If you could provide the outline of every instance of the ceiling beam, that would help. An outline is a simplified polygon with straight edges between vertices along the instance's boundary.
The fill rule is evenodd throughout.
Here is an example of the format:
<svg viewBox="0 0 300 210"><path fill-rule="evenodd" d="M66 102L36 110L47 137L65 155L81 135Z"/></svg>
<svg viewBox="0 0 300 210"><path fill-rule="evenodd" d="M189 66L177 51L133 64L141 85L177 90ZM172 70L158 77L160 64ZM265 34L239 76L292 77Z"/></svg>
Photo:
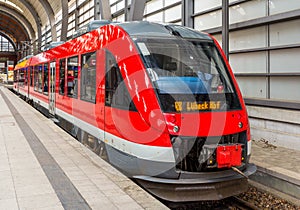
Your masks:
<svg viewBox="0 0 300 210"><path fill-rule="evenodd" d="M35 32L31 25L31 23L19 12L18 11L8 7L5 4L5 6L0 3L0 12L2 12L6 15L10 17L15 17L15 19L17 19L21 26L25 26L25 31L27 32L27 36L28 36L30 40L35 40ZM29 41L27 40L20 40L23 41Z"/></svg>
<svg viewBox="0 0 300 210"><path fill-rule="evenodd" d="M37 46L40 51L41 47L41 41L42 31L41 33L42 22L39 15L38 14L36 10L31 3L30 3L26 0L19 0L29 11L32 15L35 21L37 28ZM35 41L34 39L33 41Z"/></svg>
<svg viewBox="0 0 300 210"><path fill-rule="evenodd" d="M62 12L62 20L61 35L60 39L61 41L65 41L67 40L68 18L68 1L64 0L61 0Z"/></svg>
<svg viewBox="0 0 300 210"><path fill-rule="evenodd" d="M12 28L8 27L8 24L4 24L6 23L2 24L1 25L0 29L5 32L5 33L10 35L16 39L16 42L21 41L21 37L20 34L21 30L20 32L16 32L17 30L16 28ZM23 37L27 37L25 36L23 35Z"/></svg>

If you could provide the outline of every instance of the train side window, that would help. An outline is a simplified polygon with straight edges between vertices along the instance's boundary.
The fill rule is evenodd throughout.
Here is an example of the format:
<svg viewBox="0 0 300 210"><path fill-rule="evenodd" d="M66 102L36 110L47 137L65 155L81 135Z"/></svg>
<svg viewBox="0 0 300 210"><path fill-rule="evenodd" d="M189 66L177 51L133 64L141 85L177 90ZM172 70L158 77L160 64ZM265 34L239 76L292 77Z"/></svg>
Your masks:
<svg viewBox="0 0 300 210"><path fill-rule="evenodd" d="M43 82L43 93L46 95L48 95L48 63L46 63L44 64L43 77L44 78L43 80L44 84Z"/></svg>
<svg viewBox="0 0 300 210"><path fill-rule="evenodd" d="M14 73L14 82L17 83L18 82L17 77L19 70L15 70Z"/></svg>
<svg viewBox="0 0 300 210"><path fill-rule="evenodd" d="M70 97L77 98L78 92L78 56L76 56L67 59L67 95Z"/></svg>
<svg viewBox="0 0 300 210"><path fill-rule="evenodd" d="M29 68L28 67L24 69L24 86L28 86L28 70Z"/></svg>
<svg viewBox="0 0 300 210"><path fill-rule="evenodd" d="M61 59L60 61L59 59L59 94L61 95L65 95L65 59Z"/></svg>
<svg viewBox="0 0 300 210"><path fill-rule="evenodd" d="M23 87L24 85L24 69L20 69L19 72L19 76L18 83L20 87Z"/></svg>
<svg viewBox="0 0 300 210"><path fill-rule="evenodd" d="M38 92L41 92L42 94L43 86L43 65L39 65L38 68Z"/></svg>
<svg viewBox="0 0 300 210"><path fill-rule="evenodd" d="M38 91L38 87L39 79L38 78L39 66L34 66L34 91Z"/></svg>
<svg viewBox="0 0 300 210"><path fill-rule="evenodd" d="M106 53L106 75L105 82L106 80L105 87L105 102L106 106L109 106L121 109L136 111L136 109L132 101L122 76L118 65L114 56L108 50Z"/></svg>
<svg viewBox="0 0 300 210"><path fill-rule="evenodd" d="M82 100L94 103L97 101L95 100L96 94L96 52L92 52L94 53L90 53L82 55L81 60L81 76L80 95L81 100Z"/></svg>
<svg viewBox="0 0 300 210"><path fill-rule="evenodd" d="M29 67L29 70L30 74L29 72L30 76L30 86L33 87L33 67Z"/></svg>

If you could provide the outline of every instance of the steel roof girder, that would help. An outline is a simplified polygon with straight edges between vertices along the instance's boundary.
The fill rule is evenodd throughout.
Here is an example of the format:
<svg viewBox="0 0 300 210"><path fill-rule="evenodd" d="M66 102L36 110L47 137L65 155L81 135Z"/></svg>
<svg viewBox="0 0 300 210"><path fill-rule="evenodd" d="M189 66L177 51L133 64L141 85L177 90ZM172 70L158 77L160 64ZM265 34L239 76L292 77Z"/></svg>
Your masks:
<svg viewBox="0 0 300 210"><path fill-rule="evenodd" d="M47 0L39 0L41 4L45 10L47 14L50 24L51 28L52 41L57 41L57 34L55 24L55 17L54 12L50 4Z"/></svg>
<svg viewBox="0 0 300 210"><path fill-rule="evenodd" d="M42 48L41 47L41 38L42 34L41 30L42 22L39 15L38 14L36 10L32 4L26 0L19 0L31 13L33 16L34 17L37 28L38 37L37 35L38 49Z"/></svg>
<svg viewBox="0 0 300 210"><path fill-rule="evenodd" d="M34 30L31 25L29 21L20 13L15 10L8 7L6 7L2 5L0 5L0 11L2 11L7 14L6 15L15 17L21 24L25 25L25 28L30 38L30 39L34 40L35 38L35 34Z"/></svg>

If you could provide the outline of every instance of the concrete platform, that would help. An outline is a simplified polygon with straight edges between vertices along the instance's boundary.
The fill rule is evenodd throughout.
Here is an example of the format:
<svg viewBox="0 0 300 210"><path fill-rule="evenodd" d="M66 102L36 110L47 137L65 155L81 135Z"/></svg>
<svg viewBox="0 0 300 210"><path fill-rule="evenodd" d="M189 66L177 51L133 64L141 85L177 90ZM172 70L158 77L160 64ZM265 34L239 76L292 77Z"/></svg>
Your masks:
<svg viewBox="0 0 300 210"><path fill-rule="evenodd" d="M60 128L7 89L0 85L0 209L7 209L11 210L18 209L90 209L168 209L166 207L126 177L73 138Z"/></svg>
<svg viewBox="0 0 300 210"><path fill-rule="evenodd" d="M263 139L259 141L253 141L252 146L252 154L250 162L254 163L257 167L257 172L250 177L250 179L263 185L268 187L272 190L272 189L276 190L275 195L278 191L282 193L278 197L283 197L296 205L300 206L300 151L272 145L268 142Z"/></svg>

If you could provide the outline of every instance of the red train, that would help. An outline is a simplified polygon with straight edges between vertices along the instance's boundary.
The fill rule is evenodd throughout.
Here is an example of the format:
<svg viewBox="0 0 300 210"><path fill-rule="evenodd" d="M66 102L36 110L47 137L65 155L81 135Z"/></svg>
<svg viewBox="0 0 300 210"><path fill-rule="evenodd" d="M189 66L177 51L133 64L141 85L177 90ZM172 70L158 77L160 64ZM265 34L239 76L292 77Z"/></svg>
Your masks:
<svg viewBox="0 0 300 210"><path fill-rule="evenodd" d="M31 57L23 59L16 65L14 89L24 98L45 114L55 118L57 123L128 176L134 179L153 194L165 200L178 201L217 200L244 192L247 188L247 177L255 172L256 167L249 163L251 152L251 144L249 126L246 110L238 85L221 49L214 38L208 35L183 26L145 22L112 23L100 21L92 22L96 28L58 46Z"/></svg>

